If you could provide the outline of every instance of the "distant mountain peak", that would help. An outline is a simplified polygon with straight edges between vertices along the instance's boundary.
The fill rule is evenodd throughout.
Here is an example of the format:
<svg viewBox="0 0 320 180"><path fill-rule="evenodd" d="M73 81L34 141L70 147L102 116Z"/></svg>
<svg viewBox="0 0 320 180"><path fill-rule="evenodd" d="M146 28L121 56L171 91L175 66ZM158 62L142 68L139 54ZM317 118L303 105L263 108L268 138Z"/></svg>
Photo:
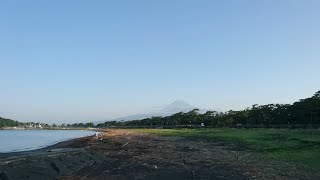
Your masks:
<svg viewBox="0 0 320 180"><path fill-rule="evenodd" d="M192 110L197 108L189 104L182 100L176 100L159 111L155 112L151 112L147 113L130 115L125 117L122 117L114 119L112 119L116 121L125 120L123 121L132 120L137 120L147 118L149 118L153 116L169 116L176 113L180 112L184 112L184 113Z"/></svg>
<svg viewBox="0 0 320 180"><path fill-rule="evenodd" d="M177 105L175 104L180 105L185 105L192 106L186 102L182 100L176 100L170 104L168 105Z"/></svg>
<svg viewBox="0 0 320 180"><path fill-rule="evenodd" d="M182 100L177 100L172 103L168 105L161 110L161 112L170 113L184 112L192 110L196 108L196 107L193 106L189 104Z"/></svg>

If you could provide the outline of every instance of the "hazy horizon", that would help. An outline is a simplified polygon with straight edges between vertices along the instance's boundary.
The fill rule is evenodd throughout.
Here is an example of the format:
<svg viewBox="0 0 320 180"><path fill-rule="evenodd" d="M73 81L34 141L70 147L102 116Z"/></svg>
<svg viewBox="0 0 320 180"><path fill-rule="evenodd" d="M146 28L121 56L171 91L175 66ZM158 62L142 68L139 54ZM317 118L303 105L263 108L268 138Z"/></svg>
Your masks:
<svg viewBox="0 0 320 180"><path fill-rule="evenodd" d="M94 2L82 1L13 1L2 2L0 9L0 116L21 121L67 123L106 120L134 114L151 112L176 100L182 100L200 109L237 110L247 108L254 104L289 103L311 96L320 89L320 59L320 10L320 1L315 0L305 1L286 0L280 1L273 0L267 1L191 1L187 0L169 1L98 1Z"/></svg>

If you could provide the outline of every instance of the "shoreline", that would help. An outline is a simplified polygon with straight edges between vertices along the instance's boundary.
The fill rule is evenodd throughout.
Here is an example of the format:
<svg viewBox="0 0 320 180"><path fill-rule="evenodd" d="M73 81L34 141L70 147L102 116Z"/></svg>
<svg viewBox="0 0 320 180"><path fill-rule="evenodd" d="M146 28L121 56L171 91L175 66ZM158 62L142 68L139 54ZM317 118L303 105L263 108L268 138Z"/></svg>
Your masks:
<svg viewBox="0 0 320 180"><path fill-rule="evenodd" d="M11 154L13 155L18 154L16 155L23 154L31 153L33 152L46 150L55 146L57 146L60 144L66 144L75 140L83 138L91 137L95 136L94 133L97 130L84 130L82 131L93 132L86 135L84 134L83 136L75 137L61 138L61 140L51 142L46 144L44 143L42 143L37 146L26 148L28 149L17 148L11 151L0 152L0 159L4 156L8 156ZM48 130L46 129L18 129L20 130L15 129L15 130L20 131L29 131ZM62 129L65 130L71 130L69 129ZM56 129L54 130L58 130L60 129ZM77 131L79 131L78 128ZM52 130L54 129L49 129ZM74 130L76 130L75 128ZM9 131L11 131L10 129Z"/></svg>
<svg viewBox="0 0 320 180"><path fill-rule="evenodd" d="M48 153L55 149L68 149L68 146L72 146L75 142L79 141L93 138L96 135L92 135L88 136L70 139L55 143L51 145L46 146L41 148L32 150L20 151L10 152L0 153L0 164L3 159L8 158L14 157L18 158L20 156L31 156L39 154Z"/></svg>
<svg viewBox="0 0 320 180"><path fill-rule="evenodd" d="M87 146L89 141L93 140L95 136L88 136L84 137L76 138L57 143L40 149L20 152L0 153L0 179L4 180L19 179L56 179L62 175L71 174L69 173L75 171L83 166L88 164L93 160L98 160L98 156L95 154L91 154L86 151Z"/></svg>

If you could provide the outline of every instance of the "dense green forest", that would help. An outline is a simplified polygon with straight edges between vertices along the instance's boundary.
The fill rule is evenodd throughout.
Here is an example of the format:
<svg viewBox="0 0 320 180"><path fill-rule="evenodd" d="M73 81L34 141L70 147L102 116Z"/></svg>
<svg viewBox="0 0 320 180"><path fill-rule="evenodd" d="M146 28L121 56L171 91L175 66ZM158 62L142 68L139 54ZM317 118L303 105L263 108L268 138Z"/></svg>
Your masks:
<svg viewBox="0 0 320 180"><path fill-rule="evenodd" d="M320 124L320 91L317 91L312 97L300 100L292 104L282 104L252 105L252 107L238 111L231 110L226 112L208 111L206 113L200 114L198 108L185 113L181 112L165 117L153 117L140 120L124 121L111 121L99 124L98 125L99 127L110 126L171 126L194 125L199 125L203 123L207 126L219 127L224 126L261 126L265 127L272 126L279 126L283 125L288 126L294 126L296 125L302 127L314 126Z"/></svg>
<svg viewBox="0 0 320 180"><path fill-rule="evenodd" d="M7 119L0 117L0 128L5 127L12 127L20 125L21 124L17 121L11 120L12 119Z"/></svg>

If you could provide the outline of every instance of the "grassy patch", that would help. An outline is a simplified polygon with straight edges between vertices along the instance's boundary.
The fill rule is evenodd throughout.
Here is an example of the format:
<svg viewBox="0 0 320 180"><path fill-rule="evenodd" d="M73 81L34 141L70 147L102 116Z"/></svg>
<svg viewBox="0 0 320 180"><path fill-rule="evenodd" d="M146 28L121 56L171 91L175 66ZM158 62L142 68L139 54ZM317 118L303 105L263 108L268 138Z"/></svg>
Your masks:
<svg viewBox="0 0 320 180"><path fill-rule="evenodd" d="M151 133L166 136L191 137L194 138L210 139L230 142L244 146L249 150L260 153L270 158L274 158L293 163L316 171L320 170L320 130L299 130L277 129L227 129L136 129L135 131L143 133Z"/></svg>

